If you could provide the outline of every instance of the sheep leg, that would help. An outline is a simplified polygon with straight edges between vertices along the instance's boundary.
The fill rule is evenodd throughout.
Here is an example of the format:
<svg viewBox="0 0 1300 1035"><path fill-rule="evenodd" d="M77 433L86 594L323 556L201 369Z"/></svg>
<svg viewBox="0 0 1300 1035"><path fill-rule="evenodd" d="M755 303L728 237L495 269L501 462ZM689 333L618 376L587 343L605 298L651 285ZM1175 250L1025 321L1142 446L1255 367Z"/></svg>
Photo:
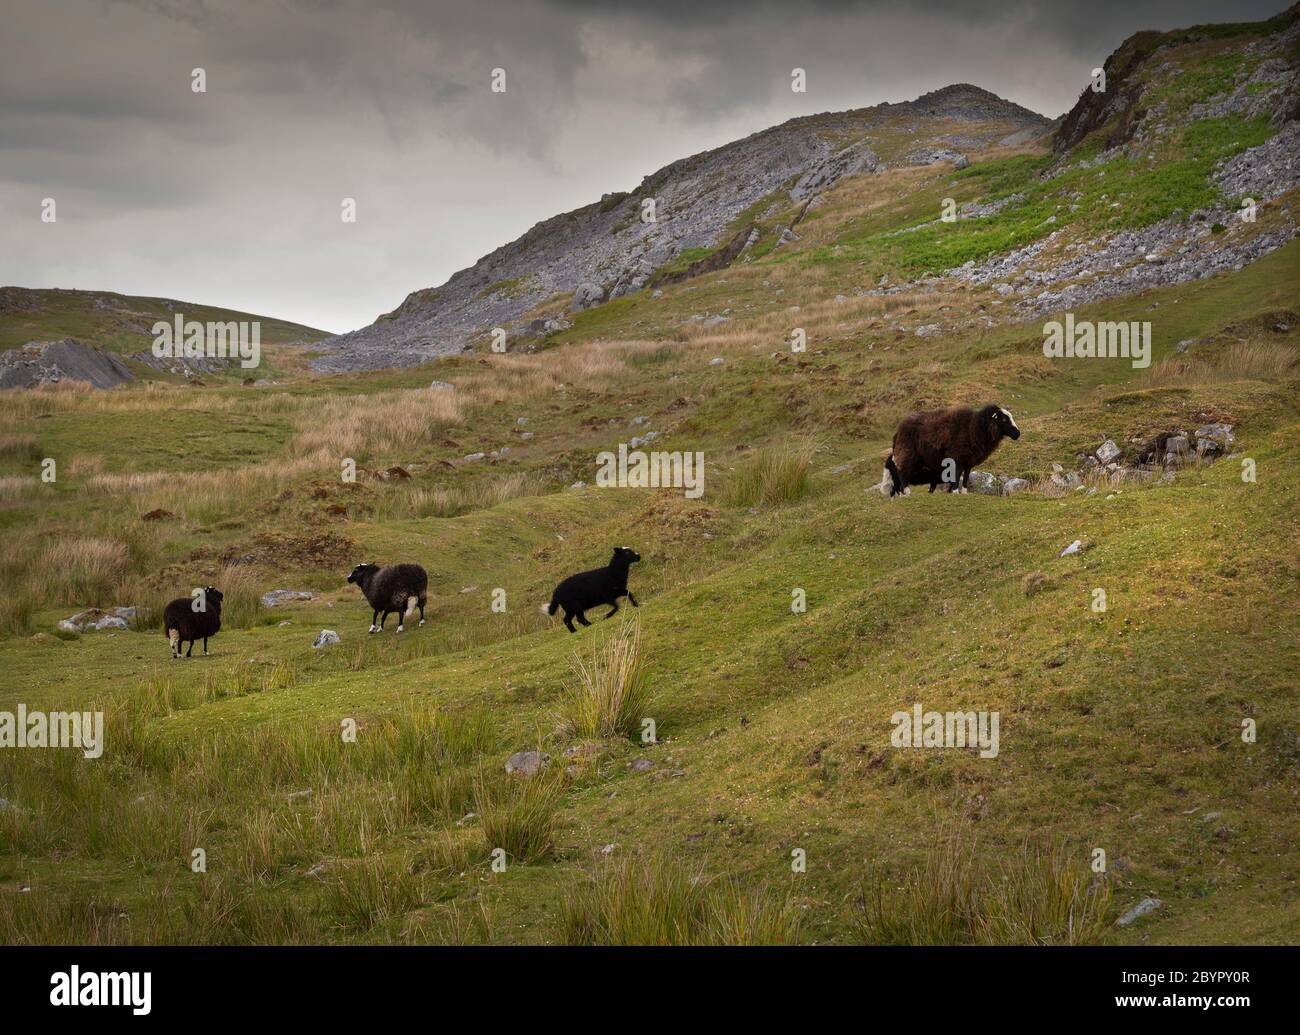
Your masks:
<svg viewBox="0 0 1300 1035"><path fill-rule="evenodd" d="M391 612L385 610L382 614L380 621L379 628L382 633L385 624L388 616Z"/></svg>
<svg viewBox="0 0 1300 1035"><path fill-rule="evenodd" d="M639 607L639 605L632 594L630 590L626 594L630 603L635 607Z"/></svg>
<svg viewBox="0 0 1300 1035"><path fill-rule="evenodd" d="M188 660L192 655L192 651L194 644L195 640L190 640L188 648L185 655Z"/></svg>
<svg viewBox="0 0 1300 1035"><path fill-rule="evenodd" d="M378 624L379 618L379 612L377 608L373 610L371 626L370 624L369 633L373 634L380 629Z"/></svg>
<svg viewBox="0 0 1300 1035"><path fill-rule="evenodd" d="M573 624L573 614L566 610L564 613L564 622L570 633L576 633L576 629Z"/></svg>
<svg viewBox="0 0 1300 1035"><path fill-rule="evenodd" d="M584 611L579 611L576 615L576 619L582 626L590 626L591 622L586 617Z"/></svg>
<svg viewBox="0 0 1300 1035"><path fill-rule="evenodd" d="M420 615L418 626L421 627L425 624L425 619L424 610L427 598L421 595L418 600L418 607Z"/></svg>
<svg viewBox="0 0 1300 1035"><path fill-rule="evenodd" d="M607 619L611 617L618 612L619 608L617 601L612 602L610 611L603 617Z"/></svg>
<svg viewBox="0 0 1300 1035"><path fill-rule="evenodd" d="M203 643L203 655L208 657L208 638L204 636Z"/></svg>

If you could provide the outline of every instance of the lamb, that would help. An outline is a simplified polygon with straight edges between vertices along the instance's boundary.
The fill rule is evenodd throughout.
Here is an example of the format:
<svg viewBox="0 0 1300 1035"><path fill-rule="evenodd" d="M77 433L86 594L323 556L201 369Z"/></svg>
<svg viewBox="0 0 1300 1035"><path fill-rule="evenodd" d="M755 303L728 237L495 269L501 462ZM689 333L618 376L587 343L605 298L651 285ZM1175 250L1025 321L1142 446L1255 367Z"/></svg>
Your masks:
<svg viewBox="0 0 1300 1035"><path fill-rule="evenodd" d="M382 631L388 615L393 612L399 615L397 633L403 632L404 624L418 607L420 616L419 627L425 624L424 608L427 601L428 576L424 568L416 564L401 563L383 568L373 564L357 564L346 581L358 585L373 610L369 634Z"/></svg>
<svg viewBox="0 0 1300 1035"><path fill-rule="evenodd" d="M181 647L187 640L189 645L183 657L191 658L194 641L203 639L203 656L208 656L208 639L216 635L221 626L221 606L223 595L216 587L209 586L201 590L196 590L192 596L174 599L167 604L163 613L163 624L171 649L172 659L181 659Z"/></svg>
<svg viewBox="0 0 1300 1035"><path fill-rule="evenodd" d="M994 452L1004 437L1018 439L1021 433L1010 412L999 406L989 404L978 410L959 408L929 411L913 414L900 422L894 436L892 449L885 463L885 477L890 483L890 496L910 493L909 486L929 483L931 493L941 483L946 483L949 491L968 492L970 471Z"/></svg>
<svg viewBox="0 0 1300 1035"><path fill-rule="evenodd" d="M553 615L562 608L564 612L564 622L570 633L577 633L573 623L575 617L584 627L591 624L585 616L585 611L595 606L608 605L612 609L603 617L610 618L619 610L618 599L625 596L634 607L640 607L627 585L630 564L641 560L640 555L628 547L615 547L608 566L573 575L560 582L555 589L549 605L542 608L544 614Z"/></svg>

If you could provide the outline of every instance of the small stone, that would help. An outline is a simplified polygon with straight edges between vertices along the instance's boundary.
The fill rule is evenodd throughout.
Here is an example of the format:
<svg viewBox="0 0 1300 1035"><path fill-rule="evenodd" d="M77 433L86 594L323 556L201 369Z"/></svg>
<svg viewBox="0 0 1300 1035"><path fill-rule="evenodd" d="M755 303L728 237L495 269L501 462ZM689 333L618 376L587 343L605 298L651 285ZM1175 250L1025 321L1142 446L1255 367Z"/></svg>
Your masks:
<svg viewBox="0 0 1300 1035"><path fill-rule="evenodd" d="M332 630L322 630L318 635L312 645L314 649L319 649L328 646L340 643L342 639L337 632Z"/></svg>
<svg viewBox="0 0 1300 1035"><path fill-rule="evenodd" d="M1142 900L1135 906L1129 910L1116 921L1116 925L1122 927L1128 926L1141 917L1146 915L1161 907L1162 903L1159 899L1148 897Z"/></svg>
<svg viewBox="0 0 1300 1035"><path fill-rule="evenodd" d="M629 765L632 772L645 772L654 768L656 764L654 760L647 758L638 758Z"/></svg>
<svg viewBox="0 0 1300 1035"><path fill-rule="evenodd" d="M1061 557L1069 556L1080 552L1083 546L1082 540L1076 539L1066 547L1062 551L1059 555Z"/></svg>
<svg viewBox="0 0 1300 1035"><path fill-rule="evenodd" d="M541 772L549 762L550 758L549 754L533 750L517 752L510 756L505 765L505 770L508 774L532 778Z"/></svg>

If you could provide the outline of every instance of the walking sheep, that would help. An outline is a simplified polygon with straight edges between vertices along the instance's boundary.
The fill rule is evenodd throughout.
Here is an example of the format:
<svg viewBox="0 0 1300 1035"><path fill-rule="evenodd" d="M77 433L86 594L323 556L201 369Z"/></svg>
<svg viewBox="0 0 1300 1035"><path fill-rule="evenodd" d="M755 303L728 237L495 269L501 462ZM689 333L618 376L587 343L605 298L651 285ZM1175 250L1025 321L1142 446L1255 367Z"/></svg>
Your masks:
<svg viewBox="0 0 1300 1035"><path fill-rule="evenodd" d="M217 588L209 586L202 590L196 590L192 596L174 599L165 606L163 614L163 624L171 649L172 659L181 659L181 648L184 643L190 644L183 657L190 658L195 640L203 639L203 656L208 656L208 639L216 635L221 625L221 606L223 595Z"/></svg>
<svg viewBox="0 0 1300 1035"><path fill-rule="evenodd" d="M892 450L885 463L885 477L890 480L890 496L910 493L910 485L929 484L931 493L940 483L946 483L949 491L968 492L970 471L994 452L1004 437L1019 439L1020 431L1009 411L995 405L987 405L978 410L955 408L916 413L900 422L894 436Z"/></svg>
<svg viewBox="0 0 1300 1035"><path fill-rule="evenodd" d="M416 564L403 563L383 568L373 564L358 564L348 577L347 582L357 584L374 611L369 633L382 631L388 615L394 613L399 615L397 633L402 633L405 622L418 607L420 616L419 627L425 624L424 609L427 599L428 578L425 569Z"/></svg>
<svg viewBox="0 0 1300 1035"><path fill-rule="evenodd" d="M543 607L543 612L553 616L559 608L564 610L564 622L570 633L577 633L573 624L574 618L585 627L591 624L585 616L585 610L606 604L612 609L603 617L610 618L619 610L618 599L624 595L635 608L639 606L627 585L630 565L640 560L641 556L630 548L616 546L608 566L573 575L560 582L555 589L549 605Z"/></svg>

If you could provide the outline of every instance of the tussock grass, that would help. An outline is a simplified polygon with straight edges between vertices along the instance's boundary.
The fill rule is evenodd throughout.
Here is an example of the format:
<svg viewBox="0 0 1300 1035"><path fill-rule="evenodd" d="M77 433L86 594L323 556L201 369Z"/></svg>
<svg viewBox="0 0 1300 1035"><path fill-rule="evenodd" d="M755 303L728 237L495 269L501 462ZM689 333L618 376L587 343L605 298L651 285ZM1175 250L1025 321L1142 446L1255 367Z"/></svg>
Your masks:
<svg viewBox="0 0 1300 1035"><path fill-rule="evenodd" d="M424 881L420 875L412 873L405 860L386 857L376 857L343 867L328 887L326 906L340 923L347 927L364 930L386 921L400 917L420 906L424 897Z"/></svg>
<svg viewBox="0 0 1300 1035"><path fill-rule="evenodd" d="M39 461L42 455L36 436L29 434L0 434L0 461L8 461L23 464L33 464Z"/></svg>
<svg viewBox="0 0 1300 1035"><path fill-rule="evenodd" d="M809 469L814 453L813 445L806 443L783 443L756 451L751 459L730 477L727 488L727 500L735 506L772 505L794 501L803 497L809 488Z"/></svg>
<svg viewBox="0 0 1300 1035"><path fill-rule="evenodd" d="M463 420L463 407L457 391L412 389L379 393L361 398L346 396L326 400L301 416L298 431L289 448L300 456L322 453L333 457L335 468L345 456L358 459L375 454L389 455L429 444L442 430Z"/></svg>
<svg viewBox="0 0 1300 1035"><path fill-rule="evenodd" d="M258 623L263 613L260 597L261 590L255 574L248 567L239 565L225 565L218 574L213 584L223 595L221 606L221 621L223 629L247 629Z"/></svg>
<svg viewBox="0 0 1300 1035"><path fill-rule="evenodd" d="M908 871L900 883L888 886L881 880L864 892L858 922L861 939L870 944L936 945L977 944L1092 944L1100 941L1106 929L1110 898L1110 884L1094 879L1087 867L1056 845L1048 848L1026 847L993 870L982 872L976 867L976 842L968 830L953 833L931 849L923 865Z"/></svg>
<svg viewBox="0 0 1300 1035"><path fill-rule="evenodd" d="M593 648L590 657L586 659L576 652L572 659L573 678L566 688L560 707L560 732L566 736L580 738L602 738L635 735L649 707L650 695L639 619L631 618L624 621L616 632L602 644Z"/></svg>
<svg viewBox="0 0 1300 1035"><path fill-rule="evenodd" d="M40 573L40 584L46 604L109 607L117 605L117 589L128 574L131 556L125 543L112 539L95 537L79 537L59 540L49 544L37 554L33 570Z"/></svg>
<svg viewBox="0 0 1300 1035"><path fill-rule="evenodd" d="M1249 380L1278 384L1296 377L1298 373L1297 350L1290 346L1239 341L1213 352L1197 352L1187 358L1171 357L1154 364L1146 373L1145 381L1146 387L1165 387L1194 384L1205 384Z"/></svg>
<svg viewBox="0 0 1300 1035"><path fill-rule="evenodd" d="M557 777L542 774L529 778L516 778L492 787L481 773L475 785L475 805L480 817L484 841L489 852L502 848L512 863L527 863L542 860L550 854L554 846L553 836L555 813L563 792L563 785Z"/></svg>
<svg viewBox="0 0 1300 1035"><path fill-rule="evenodd" d="M764 887L748 892L731 880L711 882L692 874L680 865L658 857L647 860L629 859L607 864L597 875L565 896L561 911L562 936L565 943L581 945L756 945L791 944L797 941L800 921L789 895L779 895Z"/></svg>

